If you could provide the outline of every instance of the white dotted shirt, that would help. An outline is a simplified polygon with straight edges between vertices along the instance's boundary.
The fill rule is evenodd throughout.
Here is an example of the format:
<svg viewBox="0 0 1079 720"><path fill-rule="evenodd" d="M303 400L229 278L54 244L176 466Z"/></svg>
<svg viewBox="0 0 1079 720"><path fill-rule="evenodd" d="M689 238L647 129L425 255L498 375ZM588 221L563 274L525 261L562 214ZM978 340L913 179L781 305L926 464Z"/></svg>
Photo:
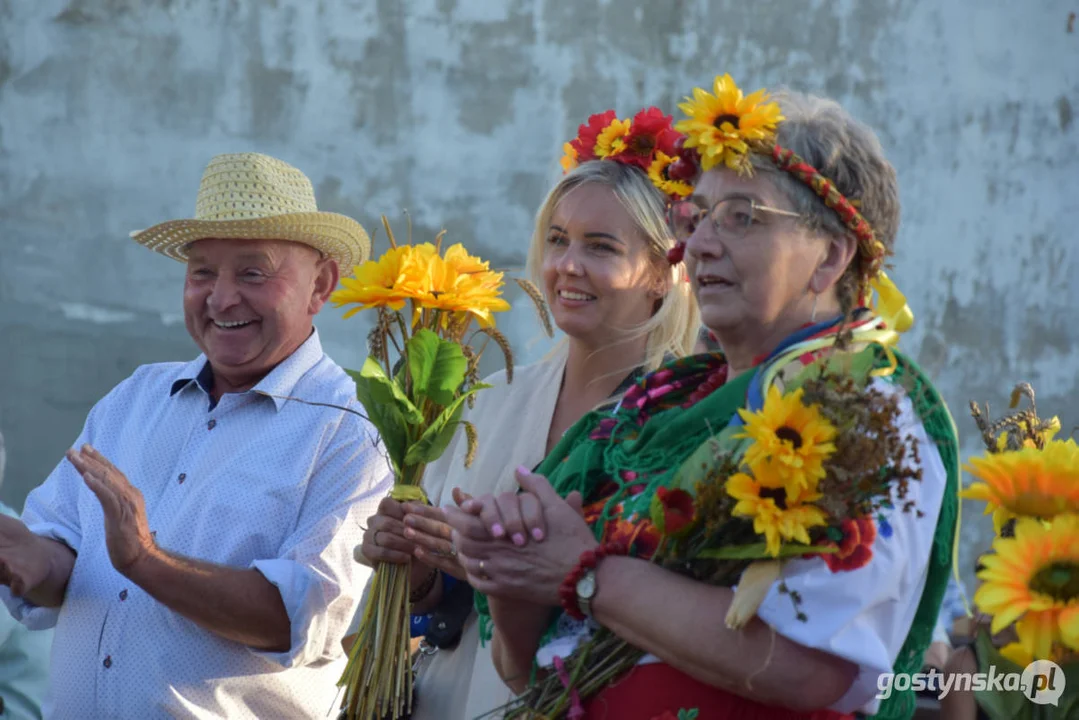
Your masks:
<svg viewBox="0 0 1079 720"><path fill-rule="evenodd" d="M23 518L32 531L65 542L78 553L63 605L58 609L34 607L0 587L0 597L18 620L35 629L55 626L50 695L43 709L47 718L325 718L334 706L344 662L340 644L370 571L353 561L352 549L361 539L361 529L393 482L370 423L344 411L269 396L285 396L358 408L353 381L323 353L317 332L249 392L226 394L213 408L199 376L207 360L143 366L95 405L75 446L89 442L113 462L144 495L149 522L159 546L171 552L236 568L255 568L279 589L291 622L292 645L285 653L261 652L217 636L162 605L111 567L106 550L101 505L66 459L28 496Z"/></svg>

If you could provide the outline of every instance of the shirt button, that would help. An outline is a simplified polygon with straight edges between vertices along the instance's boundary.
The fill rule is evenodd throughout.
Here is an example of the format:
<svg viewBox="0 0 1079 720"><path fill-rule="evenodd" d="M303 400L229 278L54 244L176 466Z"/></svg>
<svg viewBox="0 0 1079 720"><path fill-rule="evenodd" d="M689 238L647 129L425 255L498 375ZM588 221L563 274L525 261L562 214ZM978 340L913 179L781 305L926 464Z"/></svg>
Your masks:
<svg viewBox="0 0 1079 720"><path fill-rule="evenodd" d="M209 430L213 430L216 425L216 419L211 419L208 421L207 428Z"/></svg>
<svg viewBox="0 0 1079 720"><path fill-rule="evenodd" d="M186 473L180 473L178 477L178 482L179 484L183 484L186 479Z"/></svg>
<svg viewBox="0 0 1079 720"><path fill-rule="evenodd" d="M126 601L126 600L128 596L128 592L126 588L119 593L119 597L120 601Z"/></svg>
<svg viewBox="0 0 1079 720"><path fill-rule="evenodd" d="M107 669L111 668L112 664L111 655L110 656L106 656L106 657L103 661L103 666Z"/></svg>

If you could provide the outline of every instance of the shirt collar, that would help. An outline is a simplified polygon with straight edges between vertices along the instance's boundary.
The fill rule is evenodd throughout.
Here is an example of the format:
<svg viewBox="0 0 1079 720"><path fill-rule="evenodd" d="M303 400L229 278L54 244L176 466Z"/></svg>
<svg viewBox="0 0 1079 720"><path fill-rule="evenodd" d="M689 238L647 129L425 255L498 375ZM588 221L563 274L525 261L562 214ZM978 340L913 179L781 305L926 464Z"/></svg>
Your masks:
<svg viewBox="0 0 1079 720"><path fill-rule="evenodd" d="M324 355L317 329L315 329L306 341L249 391L269 397L274 403L279 412L287 402L299 380L322 359ZM185 365L171 387L169 396L173 396L194 382L207 394L211 392L213 385L212 371L205 355L203 354Z"/></svg>

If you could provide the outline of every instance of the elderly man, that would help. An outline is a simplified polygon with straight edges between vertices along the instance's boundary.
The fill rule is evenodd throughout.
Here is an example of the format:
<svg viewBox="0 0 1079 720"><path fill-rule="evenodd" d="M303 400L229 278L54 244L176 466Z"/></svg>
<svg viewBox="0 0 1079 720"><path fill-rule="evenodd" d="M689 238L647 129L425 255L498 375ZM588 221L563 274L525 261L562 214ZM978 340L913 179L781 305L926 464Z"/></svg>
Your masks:
<svg viewBox="0 0 1079 720"><path fill-rule="evenodd" d="M46 716L61 718L292 718L325 716L332 707L343 662L340 645L367 576L351 556L365 522L391 484L390 472L371 426L357 414L333 407L356 406L352 381L323 352L312 322L337 284L339 268L365 261L371 244L360 225L347 217L317 211L310 182L295 167L259 154L215 157L203 175L194 220L171 221L132 235L137 242L188 264L183 299L186 327L203 354L192 362L143 366L94 406L74 447L43 484L29 495L22 522L0 517L0 585L1 597L16 618L33 628L56 626Z"/></svg>

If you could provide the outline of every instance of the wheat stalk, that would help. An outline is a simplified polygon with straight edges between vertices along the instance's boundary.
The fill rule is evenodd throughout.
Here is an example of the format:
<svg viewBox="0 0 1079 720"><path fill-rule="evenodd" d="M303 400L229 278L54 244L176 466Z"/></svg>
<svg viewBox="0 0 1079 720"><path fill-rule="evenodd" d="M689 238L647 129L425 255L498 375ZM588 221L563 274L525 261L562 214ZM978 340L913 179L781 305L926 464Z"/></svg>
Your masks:
<svg viewBox="0 0 1079 720"><path fill-rule="evenodd" d="M513 278L516 283L529 297L533 302L538 314L542 325L548 337L553 337L554 332L548 306L542 294L536 285L530 281L522 278Z"/></svg>

